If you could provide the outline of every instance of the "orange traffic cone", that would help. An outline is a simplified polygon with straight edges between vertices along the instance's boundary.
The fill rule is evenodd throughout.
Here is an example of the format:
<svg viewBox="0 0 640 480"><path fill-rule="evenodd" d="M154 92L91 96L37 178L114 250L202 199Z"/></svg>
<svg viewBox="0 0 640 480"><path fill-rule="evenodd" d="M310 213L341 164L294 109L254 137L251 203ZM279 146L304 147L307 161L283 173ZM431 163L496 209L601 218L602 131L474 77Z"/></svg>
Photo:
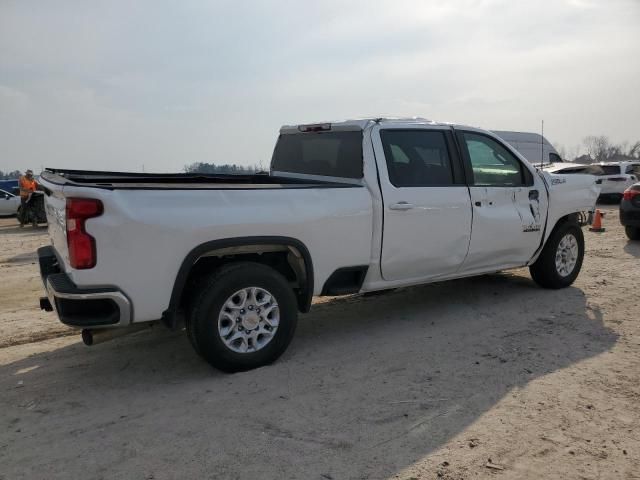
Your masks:
<svg viewBox="0 0 640 480"><path fill-rule="evenodd" d="M606 230L605 229L602 225L602 216L603 216L600 210L596 209L593 222L589 230L593 232L603 232Z"/></svg>

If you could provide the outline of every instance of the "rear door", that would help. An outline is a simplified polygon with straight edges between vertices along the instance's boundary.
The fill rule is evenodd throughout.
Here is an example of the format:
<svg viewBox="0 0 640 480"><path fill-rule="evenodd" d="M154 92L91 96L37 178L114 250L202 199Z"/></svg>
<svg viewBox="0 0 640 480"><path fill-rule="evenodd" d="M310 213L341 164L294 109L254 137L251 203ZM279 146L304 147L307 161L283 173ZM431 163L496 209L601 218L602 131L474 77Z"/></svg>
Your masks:
<svg viewBox="0 0 640 480"><path fill-rule="evenodd" d="M381 259L382 277L387 280L425 279L453 274L460 268L468 251L471 227L471 208L468 189L464 182L462 166L457 153L451 129L447 127L405 126L397 128L383 125L374 128L372 132L373 145L378 164L383 203L384 226Z"/></svg>
<svg viewBox="0 0 640 480"><path fill-rule="evenodd" d="M548 204L546 190L542 180L538 175L534 175L505 145L493 137L479 131L465 130L459 129L456 136L465 162L473 211L473 223L469 252L462 268L463 272L485 271L526 264L538 248L541 242Z"/></svg>

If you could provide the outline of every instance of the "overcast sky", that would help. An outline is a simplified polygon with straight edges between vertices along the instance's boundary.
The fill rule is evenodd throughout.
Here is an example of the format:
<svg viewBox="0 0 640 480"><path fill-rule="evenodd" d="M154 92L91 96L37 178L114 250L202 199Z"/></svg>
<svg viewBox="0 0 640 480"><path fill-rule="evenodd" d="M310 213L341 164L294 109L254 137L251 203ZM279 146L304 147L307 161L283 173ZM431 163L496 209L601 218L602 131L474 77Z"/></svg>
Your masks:
<svg viewBox="0 0 640 480"><path fill-rule="evenodd" d="M501 130L539 131L542 118L547 139L571 149L590 134L605 134L615 141L640 141L640 0L495 1L261 1L54 1L0 1L0 170L39 168L43 166L73 168L160 171L180 171L186 163L203 162L268 165L279 125L368 116L417 116Z"/></svg>

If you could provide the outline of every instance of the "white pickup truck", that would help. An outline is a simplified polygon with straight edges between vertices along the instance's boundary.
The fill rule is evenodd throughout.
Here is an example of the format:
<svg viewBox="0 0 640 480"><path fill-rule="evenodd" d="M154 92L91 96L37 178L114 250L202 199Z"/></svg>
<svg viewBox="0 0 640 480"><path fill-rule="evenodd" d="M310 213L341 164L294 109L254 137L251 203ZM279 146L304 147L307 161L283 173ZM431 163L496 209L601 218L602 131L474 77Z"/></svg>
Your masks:
<svg viewBox="0 0 640 480"><path fill-rule="evenodd" d="M40 269L48 297L41 298L41 308L55 311L63 323L83 329L84 343L92 344L158 320L174 328L184 324L195 350L212 365L226 371L246 370L272 362L286 349L295 331L298 311L308 312L313 296L355 294L476 275L528 266L535 283L550 289L570 286L580 271L584 250L582 229L600 191L591 175L555 175L538 171L495 134L474 128L415 119L374 119L283 127L274 150L270 173L246 176L138 174L47 169L41 176L52 244L39 250Z"/></svg>

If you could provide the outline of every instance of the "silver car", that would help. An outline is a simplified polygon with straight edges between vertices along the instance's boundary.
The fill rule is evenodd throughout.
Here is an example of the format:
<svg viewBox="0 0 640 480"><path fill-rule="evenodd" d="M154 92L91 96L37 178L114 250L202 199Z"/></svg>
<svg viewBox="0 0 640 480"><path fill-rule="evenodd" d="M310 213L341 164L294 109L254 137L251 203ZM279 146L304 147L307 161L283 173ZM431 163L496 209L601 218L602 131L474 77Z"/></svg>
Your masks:
<svg viewBox="0 0 640 480"><path fill-rule="evenodd" d="M0 216L12 216L17 214L18 209L20 206L20 197L13 194L4 190L0 190Z"/></svg>

